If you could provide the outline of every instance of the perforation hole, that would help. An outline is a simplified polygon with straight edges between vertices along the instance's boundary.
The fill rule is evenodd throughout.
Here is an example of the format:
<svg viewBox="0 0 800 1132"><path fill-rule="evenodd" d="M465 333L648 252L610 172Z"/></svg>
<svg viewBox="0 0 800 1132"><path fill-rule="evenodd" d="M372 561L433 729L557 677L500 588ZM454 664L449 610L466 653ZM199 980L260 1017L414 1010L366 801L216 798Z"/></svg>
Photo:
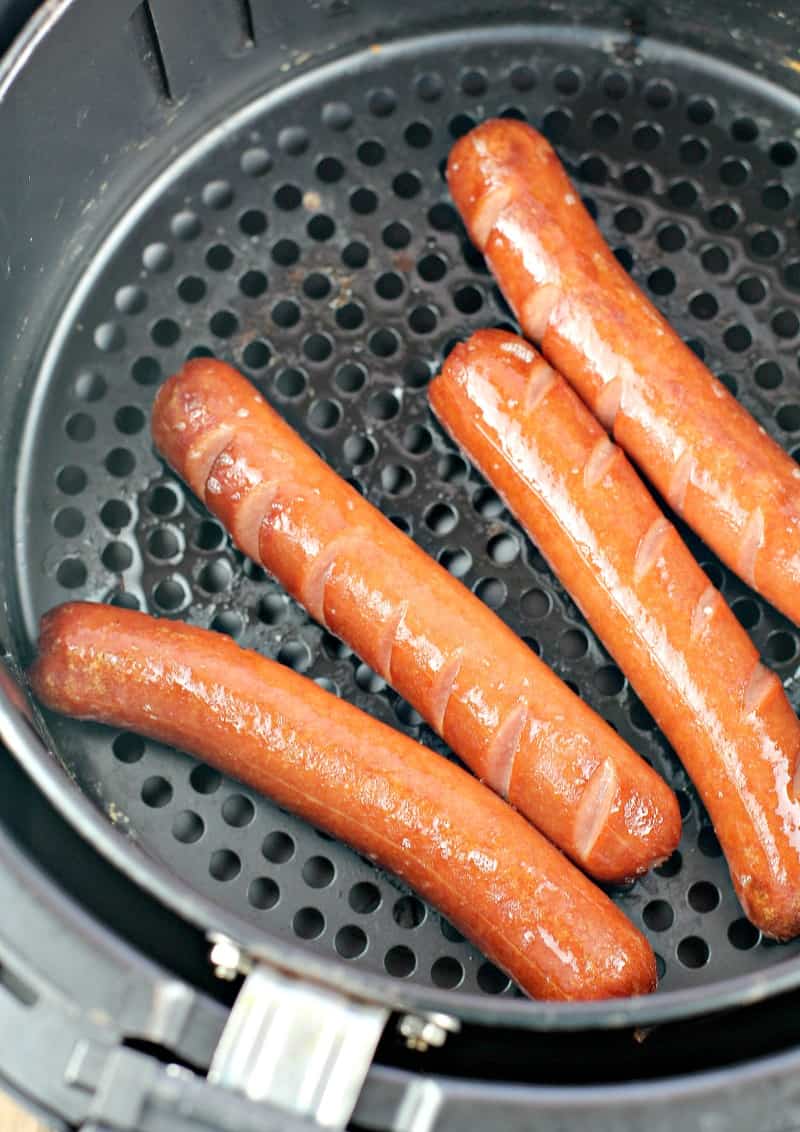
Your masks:
<svg viewBox="0 0 800 1132"><path fill-rule="evenodd" d="M744 159L736 157L731 157L725 159L721 164L719 170L719 177L721 182L725 185L731 187L737 187L744 184L747 180L751 171L749 163Z"/></svg>
<svg viewBox="0 0 800 1132"><path fill-rule="evenodd" d="M506 586L500 579L489 577L480 579L474 585L474 593L491 609L499 609L506 603L508 591Z"/></svg>
<svg viewBox="0 0 800 1132"><path fill-rule="evenodd" d="M149 356L144 356L137 359L133 364L131 370L131 375L136 383L140 385L147 386L156 384L160 380L162 373L160 364L157 360Z"/></svg>
<svg viewBox="0 0 800 1132"><path fill-rule="evenodd" d="M674 924L674 913L670 904L663 900L653 900L646 905L642 913L645 924L651 931L660 932L668 930Z"/></svg>
<svg viewBox="0 0 800 1132"><path fill-rule="evenodd" d="M360 215L366 215L370 214L376 210L378 206L378 195L372 190L364 187L360 187L352 192L350 196L350 206L353 211Z"/></svg>
<svg viewBox="0 0 800 1132"><path fill-rule="evenodd" d="M683 862L682 856L679 850L675 850L667 860L656 866L654 871L660 876L668 878L676 876L681 870Z"/></svg>
<svg viewBox="0 0 800 1132"><path fill-rule="evenodd" d="M649 289L655 294L659 296L664 296L673 292L676 285L675 275L671 269L664 267L660 267L654 271L648 276L647 283Z"/></svg>
<svg viewBox="0 0 800 1132"><path fill-rule="evenodd" d="M101 560L106 569L114 573L122 573L131 566L133 559L132 550L124 543L116 541L106 545L101 555Z"/></svg>
<svg viewBox="0 0 800 1132"><path fill-rule="evenodd" d="M785 141L778 141L773 144L770 149L770 157L773 163L781 167L787 167L793 165L797 159L797 149L791 142Z"/></svg>
<svg viewBox="0 0 800 1132"><path fill-rule="evenodd" d="M153 600L156 607L167 614L177 612L188 604L190 596L185 582L179 575L161 580L153 589Z"/></svg>
<svg viewBox="0 0 800 1132"><path fill-rule="evenodd" d="M783 377L782 373L779 367L775 362L767 361L759 364L755 369L754 376L756 383L760 388L767 389L775 389L782 383Z"/></svg>
<svg viewBox="0 0 800 1132"><path fill-rule="evenodd" d="M269 910L279 903L280 896L280 888L272 878L266 877L256 877L250 883L247 894L248 902L253 908L260 910Z"/></svg>
<svg viewBox="0 0 800 1132"><path fill-rule="evenodd" d="M65 432L75 443L85 443L91 440L95 432L95 423L93 418L87 413L75 413L68 417L65 423Z"/></svg>
<svg viewBox="0 0 800 1132"><path fill-rule="evenodd" d="M337 931L334 940L334 946L338 955L345 959L355 959L366 951L368 944L366 933L356 925L346 925Z"/></svg>
<svg viewBox="0 0 800 1132"><path fill-rule="evenodd" d="M222 610L215 614L210 623L209 628L214 631L231 637L235 639L240 636L243 630L243 624L242 619L236 611L230 610Z"/></svg>
<svg viewBox="0 0 800 1132"><path fill-rule="evenodd" d="M344 444L343 451L346 460L354 466L365 465L373 459L377 450L375 444L369 437L362 434L354 434L347 437Z"/></svg>
<svg viewBox="0 0 800 1132"><path fill-rule="evenodd" d="M173 787L163 776L151 776L146 779L141 788L141 799L149 808L161 808L169 804L173 795Z"/></svg>
<svg viewBox="0 0 800 1132"><path fill-rule="evenodd" d="M598 111L592 117L590 121L590 127L593 134L599 141L607 141L618 135L620 128L620 121L619 116L608 111Z"/></svg>
<svg viewBox="0 0 800 1132"><path fill-rule="evenodd" d="M409 171L403 171L396 176L392 183L392 188L396 195L402 199L411 199L418 195L421 189L422 184L419 176L413 172Z"/></svg>
<svg viewBox="0 0 800 1132"><path fill-rule="evenodd" d="M690 969L698 969L706 965L710 957L710 950L707 942L698 936L689 936L680 941L677 950L677 957L683 966Z"/></svg>
<svg viewBox="0 0 800 1132"><path fill-rule="evenodd" d="M713 830L710 826L704 826L700 831L698 835L698 847L703 855L710 858L718 858L722 856L722 851L718 840Z"/></svg>
<svg viewBox="0 0 800 1132"><path fill-rule="evenodd" d="M775 232L769 229L762 229L754 234L751 238L750 243L751 250L755 256L763 259L770 258L775 255L780 249L780 242L778 237Z"/></svg>
<svg viewBox="0 0 800 1132"><path fill-rule="evenodd" d="M496 565L508 566L518 557L520 548L517 538L510 533L498 534L490 539L487 545L487 550L490 558Z"/></svg>
<svg viewBox="0 0 800 1132"><path fill-rule="evenodd" d="M480 990L487 994L494 995L502 994L511 986L511 980L506 974L489 962L483 962L477 971L477 982Z"/></svg>
<svg viewBox="0 0 800 1132"><path fill-rule="evenodd" d="M307 378L301 370L292 367L281 370L275 377L275 389L279 396L288 399L295 399L301 396L305 391L307 383Z"/></svg>
<svg viewBox="0 0 800 1132"><path fill-rule="evenodd" d="M304 882L313 889L323 889L329 886L333 882L335 875L335 868L333 864L328 858L321 855L314 855L306 860L303 866L302 875Z"/></svg>
<svg viewBox="0 0 800 1132"><path fill-rule="evenodd" d="M359 304L355 302L347 302L337 309L335 318L338 326L344 330L351 331L356 329L361 326L365 318L365 313L363 307Z"/></svg>
<svg viewBox="0 0 800 1132"><path fill-rule="evenodd" d="M800 329L800 320L793 310L783 309L774 313L770 324L772 329L777 336L783 338L790 338L795 337Z"/></svg>
<svg viewBox="0 0 800 1132"><path fill-rule="evenodd" d="M179 340L181 332L180 327L173 319L167 318L161 318L151 327L151 336L153 343L161 347L167 348L173 345Z"/></svg>
<svg viewBox="0 0 800 1132"><path fill-rule="evenodd" d="M378 908L381 902L381 894L377 886L373 882L364 881L356 884L351 888L348 897L348 902L352 910L359 914L371 914Z"/></svg>
<svg viewBox="0 0 800 1132"><path fill-rule="evenodd" d="M694 910L703 914L713 911L720 904L720 893L715 885L707 881L698 881L689 888L687 896L690 907Z"/></svg>
<svg viewBox="0 0 800 1132"><path fill-rule="evenodd" d="M172 266L173 260L173 254L170 248L165 243L157 242L148 245L143 251L142 256L142 261L143 265L148 272L155 273L161 273L167 271Z"/></svg>
<svg viewBox="0 0 800 1132"><path fill-rule="evenodd" d="M171 829L173 837L182 844L193 844L201 839L205 831L205 824L199 814L189 810L184 810L177 814L173 820Z"/></svg>
<svg viewBox="0 0 800 1132"><path fill-rule="evenodd" d="M663 132L659 126L653 123L647 122L643 122L636 126L632 132L632 140L634 147L644 152L650 152L658 147L663 137Z"/></svg>
<svg viewBox="0 0 800 1132"><path fill-rule="evenodd" d="M390 948L384 956L384 966L387 973L391 976L398 978L406 978L414 972L417 966L415 953L408 947L401 944Z"/></svg>
<svg viewBox="0 0 800 1132"><path fill-rule="evenodd" d="M236 878L241 871L242 865L240 857L233 851L229 849L220 849L212 853L209 864L209 873L216 880L223 883L229 882Z"/></svg>
<svg viewBox="0 0 800 1132"><path fill-rule="evenodd" d="M765 657L774 664L783 664L793 660L797 652L797 640L792 633L780 630L772 633L767 640L765 648Z"/></svg>
<svg viewBox="0 0 800 1132"><path fill-rule="evenodd" d="M198 584L208 593L217 594L229 589L233 575L230 563L224 559L218 559L204 563L198 575Z"/></svg>
<svg viewBox="0 0 800 1132"><path fill-rule="evenodd" d="M730 943L736 950L743 951L751 950L757 945L761 937L759 930L745 918L743 917L734 921L729 925L727 934Z"/></svg>
<svg viewBox="0 0 800 1132"><path fill-rule="evenodd" d="M716 114L716 109L715 104L712 99L700 96L696 96L689 99L686 109L686 113L689 120L695 124L700 125L706 125L713 121Z"/></svg>
<svg viewBox="0 0 800 1132"><path fill-rule="evenodd" d="M679 180L674 182L669 186L668 193L669 199L674 206L681 208L690 208L695 204L698 198L698 189L691 181L685 180Z"/></svg>
<svg viewBox="0 0 800 1132"><path fill-rule="evenodd" d="M414 148L422 148L426 147L431 143L433 135L432 130L429 124L423 121L414 121L407 126L404 132L404 137L407 144Z"/></svg>
<svg viewBox="0 0 800 1132"><path fill-rule="evenodd" d="M748 143L756 140L759 132L757 125L753 119L746 116L735 119L731 126L731 134L734 139L738 141Z"/></svg>
<svg viewBox="0 0 800 1132"><path fill-rule="evenodd" d="M579 629L572 629L565 632L560 639L560 651L563 656L570 659L579 659L585 655L588 650L588 639L585 633Z"/></svg>
<svg viewBox="0 0 800 1132"><path fill-rule="evenodd" d="M81 533L85 526L85 519L83 513L75 507L65 507L60 510L54 515L53 524L57 532L63 537L68 538L75 537Z"/></svg>
<svg viewBox="0 0 800 1132"><path fill-rule="evenodd" d="M572 116L570 112L563 108L548 110L542 118L541 131L552 143L557 144L563 141L566 137L572 122Z"/></svg>
<svg viewBox="0 0 800 1132"><path fill-rule="evenodd" d="M263 146L253 146L244 151L240 160L240 165L243 173L248 176L257 177L265 175L272 167L272 159L269 153Z"/></svg>
<svg viewBox="0 0 800 1132"><path fill-rule="evenodd" d="M441 536L448 534L454 529L458 521L458 514L455 508L451 504L440 502L429 507L425 514L425 523L432 532Z"/></svg>
<svg viewBox="0 0 800 1132"><path fill-rule="evenodd" d="M243 828L252 823L255 817L255 807L251 800L242 794L232 794L224 801L221 812L223 819L227 824L235 828Z"/></svg>
<svg viewBox="0 0 800 1132"><path fill-rule="evenodd" d="M298 672L306 672L311 665L311 652L305 641L297 639L284 640L278 652L276 658L278 662Z"/></svg>
<svg viewBox="0 0 800 1132"><path fill-rule="evenodd" d="M359 241L351 241L342 251L341 256L343 263L348 267L354 269L359 269L365 266L369 259L369 249L366 245Z"/></svg>
<svg viewBox="0 0 800 1132"><path fill-rule="evenodd" d="M464 970L461 962L453 957L444 956L435 960L431 968L431 979L435 986L445 989L454 989L464 980Z"/></svg>
<svg viewBox="0 0 800 1132"><path fill-rule="evenodd" d="M134 764L141 760L145 751L145 740L140 736L130 732L122 732L114 738L112 745L112 751L115 758L120 762L127 764Z"/></svg>
<svg viewBox="0 0 800 1132"><path fill-rule="evenodd" d="M673 223L669 223L660 227L658 231L657 238L659 246L663 251L672 252L678 251L686 245L687 237L685 230L679 225Z"/></svg>
<svg viewBox="0 0 800 1132"><path fill-rule="evenodd" d="M715 297L711 294L707 292L700 292L693 296L690 301L689 308L692 315L696 318L703 320L707 320L712 318L719 312L719 305Z"/></svg>
<svg viewBox="0 0 800 1132"><path fill-rule="evenodd" d="M220 773L212 768L203 764L194 767L190 774L190 785L196 792L202 795L210 795L215 793L219 788L222 781L222 777Z"/></svg>
<svg viewBox="0 0 800 1132"><path fill-rule="evenodd" d="M465 548L457 547L446 547L438 554L438 560L442 566L455 577L462 578L468 573L472 566L472 558L469 552Z"/></svg>
<svg viewBox="0 0 800 1132"><path fill-rule="evenodd" d="M730 264L730 258L726 250L718 245L709 245L704 247L701 253L701 263L705 270L713 274L720 274L726 272Z"/></svg>
<svg viewBox="0 0 800 1132"><path fill-rule="evenodd" d="M644 90L644 98L647 104L652 108L656 110L661 110L665 109L671 105L674 97L674 92L671 84L663 80L651 80L646 83Z"/></svg>

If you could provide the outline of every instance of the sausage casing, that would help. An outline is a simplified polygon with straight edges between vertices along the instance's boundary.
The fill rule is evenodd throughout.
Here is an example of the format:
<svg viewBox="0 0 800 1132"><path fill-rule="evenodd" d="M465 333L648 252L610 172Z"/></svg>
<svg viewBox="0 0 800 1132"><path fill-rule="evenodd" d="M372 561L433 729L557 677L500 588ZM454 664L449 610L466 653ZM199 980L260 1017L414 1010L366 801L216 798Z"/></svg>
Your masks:
<svg viewBox="0 0 800 1132"><path fill-rule="evenodd" d="M528 816L538 828L593 875L610 881L632 876L672 852L681 831L676 799L665 783L490 610L330 469L233 368L212 359L196 359L167 381L158 394L152 419L156 447L231 532L240 549L267 568L316 619L343 640L412 704L479 777Z"/></svg>
<svg viewBox="0 0 800 1132"><path fill-rule="evenodd" d="M52 710L136 731L192 752L350 844L402 878L434 904L532 996L557 999L591 999L648 992L655 983L654 958L646 940L609 900L516 812L466 772L281 665L241 648L224 635L132 611L86 603L69 603L43 617L38 657L29 674L36 695Z"/></svg>
<svg viewBox="0 0 800 1132"><path fill-rule="evenodd" d="M732 570L800 625L800 469L692 352L628 276L603 239L549 143L531 127L517 121L489 120L458 140L450 155L447 174L451 192L474 242L484 254L523 329L575 389L669 503Z"/></svg>
<svg viewBox="0 0 800 1132"><path fill-rule="evenodd" d="M785 938L800 934L800 804L794 797L793 779L800 749L800 727L778 677L763 665L749 637L644 486L630 463L567 383L524 340L501 331L485 329L454 349L430 387L430 399L437 416L517 516L624 672L682 760L705 803L726 856L739 899L751 921L772 937Z"/></svg>

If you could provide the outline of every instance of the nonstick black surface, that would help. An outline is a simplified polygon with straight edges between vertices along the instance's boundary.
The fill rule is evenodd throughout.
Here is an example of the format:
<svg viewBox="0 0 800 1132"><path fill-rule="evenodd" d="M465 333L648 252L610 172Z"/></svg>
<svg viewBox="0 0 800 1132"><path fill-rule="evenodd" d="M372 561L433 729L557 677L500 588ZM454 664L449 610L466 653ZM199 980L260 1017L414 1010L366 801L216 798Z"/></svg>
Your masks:
<svg viewBox="0 0 800 1132"><path fill-rule="evenodd" d="M793 194L798 191L797 105L774 86L651 42L630 64L610 63L606 36L516 29L508 34L433 37L366 53L297 80L217 124L134 204L83 276L52 341L26 424L15 519L19 593L30 638L42 611L69 598L116 601L217 629L291 666L440 752L445 749L412 709L230 545L222 529L159 461L149 439L149 413L157 384L188 356L210 352L239 366L336 469L479 595L665 776L678 793L685 822L680 850L665 866L614 896L659 954L662 991L710 984L796 955L800 945L770 945L743 919L709 822L684 772L642 706L542 560L490 490L434 424L426 404L426 384L452 343L480 326L514 324L480 256L469 246L441 175L452 140L488 115L524 116L553 140L617 255L687 340L777 440L790 450L800 428L798 361L800 254ZM351 851L185 755L110 729L52 720L58 751L84 792L195 889L281 937L366 969L442 988L512 996L516 989L433 910ZM789 623L730 574L691 534L689 543L797 704L798 634Z"/></svg>

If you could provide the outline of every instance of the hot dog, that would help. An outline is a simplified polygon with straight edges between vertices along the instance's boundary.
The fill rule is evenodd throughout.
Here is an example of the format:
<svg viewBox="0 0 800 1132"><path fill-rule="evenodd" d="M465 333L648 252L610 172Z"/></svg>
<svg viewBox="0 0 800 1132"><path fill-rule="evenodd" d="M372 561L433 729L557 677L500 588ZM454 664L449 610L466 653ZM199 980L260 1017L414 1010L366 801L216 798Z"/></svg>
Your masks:
<svg viewBox="0 0 800 1132"><path fill-rule="evenodd" d="M29 673L35 693L49 709L140 732L148 737L189 750L346 842L405 880L438 908L532 996L553 999L593 999L649 992L655 984L655 959L645 939L601 891L590 882L516 812L458 767L282 666L213 632L131 611L86 603L69 603L43 617L38 657Z"/></svg>
<svg viewBox="0 0 800 1132"><path fill-rule="evenodd" d="M197 358L166 382L157 395L152 424L156 446L197 495L226 524L239 548L270 571L317 620L342 639L411 703L478 776L530 818L538 828L593 875L608 880L633 876L670 853L680 836L680 817L674 797L664 782L492 612L338 476L312 452L248 382L225 363Z"/></svg>
<svg viewBox="0 0 800 1132"><path fill-rule="evenodd" d="M489 120L458 140L448 162L448 185L473 241L483 252L524 331L571 384L664 497L734 572L800 625L800 469L696 357L632 281L610 251L548 142L530 127L517 121Z"/></svg>
<svg viewBox="0 0 800 1132"><path fill-rule="evenodd" d="M777 676L762 665L753 643L640 480L636 471L564 379L525 340L501 331L485 329L454 349L430 387L430 401L441 422L486 476L533 539L624 672L682 760L707 807L728 862L738 897L751 921L772 937L788 938L800 933L800 807L792 784L800 748L800 727Z"/></svg>

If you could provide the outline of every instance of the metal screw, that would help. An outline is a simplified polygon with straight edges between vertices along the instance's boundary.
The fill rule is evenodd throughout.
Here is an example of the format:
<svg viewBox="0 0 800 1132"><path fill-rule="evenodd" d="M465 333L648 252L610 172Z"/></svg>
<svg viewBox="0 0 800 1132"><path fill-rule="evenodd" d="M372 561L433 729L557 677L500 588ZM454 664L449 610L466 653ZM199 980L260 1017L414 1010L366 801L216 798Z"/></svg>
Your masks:
<svg viewBox="0 0 800 1132"><path fill-rule="evenodd" d="M460 1023L457 1019L445 1014L436 1013L424 1017L408 1014L401 1018L398 1027L400 1035L404 1038L407 1048L418 1051L424 1052L430 1047L439 1048L444 1045L449 1033L457 1032L460 1028Z"/></svg>
<svg viewBox="0 0 800 1132"><path fill-rule="evenodd" d="M240 947L235 941L224 935L215 935L210 937L212 945L210 953L210 960L213 966L215 975L222 980L229 981L234 980L242 968L242 952Z"/></svg>

